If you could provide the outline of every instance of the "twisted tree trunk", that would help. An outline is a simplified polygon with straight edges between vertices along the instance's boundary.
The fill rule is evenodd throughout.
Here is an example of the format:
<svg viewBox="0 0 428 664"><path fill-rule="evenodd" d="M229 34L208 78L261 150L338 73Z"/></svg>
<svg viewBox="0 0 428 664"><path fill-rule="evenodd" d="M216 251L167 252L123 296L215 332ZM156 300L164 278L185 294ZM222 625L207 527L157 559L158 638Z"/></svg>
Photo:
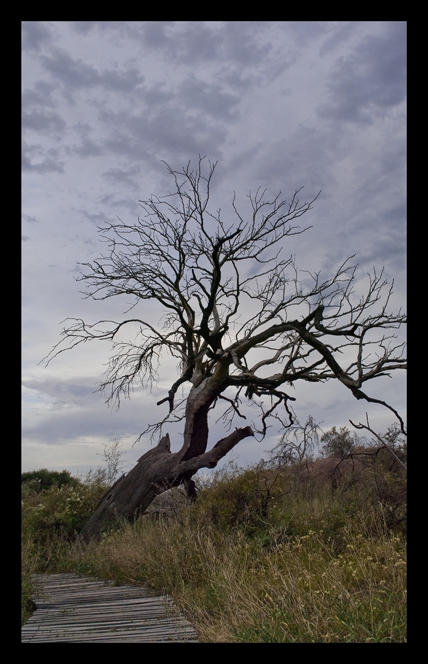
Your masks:
<svg viewBox="0 0 428 664"><path fill-rule="evenodd" d="M95 511L80 533L80 537L84 542L88 542L92 539L99 539L103 531L110 525L118 520L123 519L131 521L144 512L157 495L168 489L190 481L192 476L202 467L214 468L222 457L244 438L253 435L252 428L248 426L242 429L237 429L229 435L221 440L209 451L187 460L182 460L182 452L170 453L170 441L168 433L163 437L157 446L146 453L139 459L136 465L126 476L122 476L104 495L100 501Z"/></svg>
<svg viewBox="0 0 428 664"><path fill-rule="evenodd" d="M120 519L133 520L145 511L157 495L173 487L184 484L190 497L195 497L194 484L191 478L201 467L214 468L220 460L237 444L243 439L254 434L250 426L236 430L216 443L212 449L207 452L208 434L208 412L211 405L224 388L228 375L228 361L218 364L211 376L195 378L187 400L183 447L179 452L171 453L169 434L165 435L156 447L142 455L135 466L128 474L121 477L102 497L95 511L82 530L79 537L85 542L95 539L99 539L103 531L110 525Z"/></svg>

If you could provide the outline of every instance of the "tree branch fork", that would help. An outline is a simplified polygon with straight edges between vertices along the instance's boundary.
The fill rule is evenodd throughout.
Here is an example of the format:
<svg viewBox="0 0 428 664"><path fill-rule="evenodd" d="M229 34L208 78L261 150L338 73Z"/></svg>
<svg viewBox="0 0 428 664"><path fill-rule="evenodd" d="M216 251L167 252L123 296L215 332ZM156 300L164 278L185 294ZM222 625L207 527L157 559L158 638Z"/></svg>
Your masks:
<svg viewBox="0 0 428 664"><path fill-rule="evenodd" d="M69 319L58 342L44 360L50 361L65 351L90 341L107 341L113 348L106 377L98 389L110 392L107 402L119 406L121 397L128 397L136 381L146 388L158 380L158 368L166 354L178 361L178 376L157 406L168 404L168 416L145 431L161 432L163 425L174 417L185 421L183 446L179 452L171 454L169 436L162 436L158 445L142 456L134 469L107 494L97 512L128 517L149 504L160 488L190 482L192 475L201 467L213 468L226 453L246 437L267 433L269 417L288 427L294 419L288 403L295 400L282 387L302 381L320 383L336 379L357 398L384 406L396 415L404 432L404 423L397 410L382 400L371 397L362 388L368 381L406 367L402 344L394 344L395 335L386 331L399 329L407 320L405 314L388 312L393 287L383 278L383 272L370 274L365 295L357 298L354 292L356 269L350 256L327 278L305 271L303 280L293 258L281 254L285 240L308 230L293 224L310 211L319 194L308 202L299 202L300 188L286 201L279 193L271 199L263 188L248 194L245 214L238 208L235 193L232 202L232 218L208 210L211 182L217 163L210 163L206 174L203 156L193 170L189 163L179 172L166 165L176 188L165 196L139 201L145 215L135 223L109 222L98 230L108 250L92 263L83 263L78 281L85 284L84 296L99 302L115 297L126 298L128 312L135 309L147 313L147 302L161 306L164 316L158 324L135 315L121 321L101 320L91 326L81 319ZM241 417L240 394L259 407L260 424L236 429L207 451L209 413L221 398L230 403L227 412L229 428L235 415ZM190 384L188 395L177 405L175 399L179 387ZM127 330L134 331L134 340L126 340ZM280 413L287 413L288 425Z"/></svg>

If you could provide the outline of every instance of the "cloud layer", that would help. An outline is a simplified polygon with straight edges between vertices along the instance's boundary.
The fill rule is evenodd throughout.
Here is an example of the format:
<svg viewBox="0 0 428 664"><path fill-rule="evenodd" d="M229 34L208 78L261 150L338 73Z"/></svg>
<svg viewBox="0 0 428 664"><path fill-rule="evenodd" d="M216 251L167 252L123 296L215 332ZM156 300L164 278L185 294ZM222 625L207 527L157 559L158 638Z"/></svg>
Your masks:
<svg viewBox="0 0 428 664"><path fill-rule="evenodd" d="M302 197L307 201L323 190L306 223L314 227L283 250L296 254L298 265L307 270L330 270L354 253L363 277L374 265L385 268L385 277L395 280L394 307L405 306L405 278L406 24L402 22L96 22L27 22L22 23L23 245L23 467L88 468L111 436L121 435L134 455L131 445L152 415L155 395L140 393L118 413L110 413L95 390L109 356L108 347L93 348L64 357L46 370L38 363L58 340L62 320L70 315L90 320L119 317L128 303L114 303L99 307L79 295L78 263L92 260L102 251L96 225L119 217L131 223L141 212L138 200L167 193L171 186L163 161L178 169L201 154L218 163L212 194L214 207L230 215L232 194L245 209L246 193L260 186L275 194L280 190L286 198L303 185ZM358 402L328 387L317 401L304 390L299 393L299 415L304 419L309 412L328 427L365 416ZM382 384L396 407L404 410L404 380ZM256 461L260 445L238 449L240 463ZM387 422L383 414L372 411L381 429ZM274 437L260 444L264 450L275 443Z"/></svg>

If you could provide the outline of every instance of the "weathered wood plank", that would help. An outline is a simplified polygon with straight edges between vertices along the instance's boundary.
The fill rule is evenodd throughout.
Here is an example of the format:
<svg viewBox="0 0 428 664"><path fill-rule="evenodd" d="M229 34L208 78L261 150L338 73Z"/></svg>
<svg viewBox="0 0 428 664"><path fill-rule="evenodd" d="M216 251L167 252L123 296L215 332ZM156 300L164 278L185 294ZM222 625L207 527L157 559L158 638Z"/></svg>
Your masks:
<svg viewBox="0 0 428 664"><path fill-rule="evenodd" d="M55 574L36 577L43 589L39 597L34 600L38 608L21 629L22 643L49 642L198 642L197 634L193 627L178 611L170 597L166 595L159 596L152 590L138 586L114 586L112 582L71 574Z"/></svg>

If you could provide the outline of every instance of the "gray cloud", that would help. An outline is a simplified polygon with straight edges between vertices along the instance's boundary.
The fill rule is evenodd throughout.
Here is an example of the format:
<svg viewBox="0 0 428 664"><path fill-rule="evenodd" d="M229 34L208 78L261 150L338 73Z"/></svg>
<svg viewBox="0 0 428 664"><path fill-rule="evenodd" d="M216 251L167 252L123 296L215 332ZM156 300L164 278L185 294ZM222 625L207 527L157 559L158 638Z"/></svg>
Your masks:
<svg viewBox="0 0 428 664"><path fill-rule="evenodd" d="M130 168L112 168L102 174L107 182L110 182L116 185L125 185L129 187L134 191L137 184L138 177L140 174L140 168L137 166Z"/></svg>
<svg viewBox="0 0 428 664"><path fill-rule="evenodd" d="M145 24L142 29L143 38L146 45L168 54L170 58L182 63L195 65L203 61L210 60L216 57L219 45L212 30L207 26L198 22L194 23L188 23L184 26L173 22L169 23L154 22Z"/></svg>
<svg viewBox="0 0 428 664"><path fill-rule="evenodd" d="M272 24L260 22L237 22L231 21L222 25L219 37L222 48L222 55L229 62L240 65L243 67L254 66L258 67L262 63L265 67L272 50L272 45L269 39L269 32Z"/></svg>
<svg viewBox="0 0 428 664"><path fill-rule="evenodd" d="M54 108L59 104L52 98L52 93L55 89L55 85L53 83L49 83L43 80L39 80L34 83L33 89L25 89L22 96L22 104L23 108L30 108L33 106L38 106Z"/></svg>
<svg viewBox="0 0 428 664"><path fill-rule="evenodd" d="M55 80L61 82L64 86L68 96L71 90L91 89L99 87L107 91L120 93L131 92L145 80L137 68L115 69L104 69L100 71L93 65L86 64L81 58L73 59L68 52L61 48L53 47L50 55L40 55L40 61L44 70L50 74Z"/></svg>
<svg viewBox="0 0 428 664"><path fill-rule="evenodd" d="M208 151L215 158L219 153L219 147L223 144L226 137L226 130L220 126L210 123L207 117L203 114L192 115L171 102L169 106L162 107L156 114L148 115L143 111L138 115L122 111L118 112L104 112L100 114L104 123L109 126L109 136L104 142L104 147L114 154L126 157L127 161L139 162L149 160L156 154L159 164L161 159L169 160L174 153L182 163L186 163L192 157L196 157L198 153Z"/></svg>
<svg viewBox="0 0 428 664"><path fill-rule="evenodd" d="M23 221L25 221L31 223L38 223L38 219L32 216L25 214L23 214L22 217Z"/></svg>
<svg viewBox="0 0 428 664"><path fill-rule="evenodd" d="M191 73L187 78L182 81L179 87L178 94L178 98L182 105L192 110L192 113L196 111L201 111L205 115L213 116L214 121L235 119L237 115L236 107L240 98L223 89L218 85L209 83L199 80Z"/></svg>
<svg viewBox="0 0 428 664"><path fill-rule="evenodd" d="M92 157L96 157L100 156L104 154L104 150L100 143L93 140L86 136L82 136L79 145L74 145L71 149L74 155L83 158Z"/></svg>
<svg viewBox="0 0 428 664"><path fill-rule="evenodd" d="M359 124L372 124L375 116L404 101L406 92L406 26L403 22L387 23L382 35L376 36L368 35L364 37L351 55L339 57L329 79L330 101L320 105L319 112L320 117L338 120L345 120Z"/></svg>
<svg viewBox="0 0 428 664"><path fill-rule="evenodd" d="M44 174L53 172L64 173L64 163L59 156L59 151L54 149L45 150L40 144L29 144L25 141L23 141L22 161L21 164L23 171L36 172L40 174Z"/></svg>
<svg viewBox="0 0 428 664"><path fill-rule="evenodd" d="M24 53L39 52L43 46L52 42L54 38L53 31L48 23L35 21L22 21L22 45Z"/></svg>
<svg viewBox="0 0 428 664"><path fill-rule="evenodd" d="M86 398L95 390L96 378L81 378L78 383L74 380L63 380L59 382L52 379L44 379L43 381L32 379L24 379L22 382L23 387L36 391L59 400L67 399L70 404L84 404Z"/></svg>
<svg viewBox="0 0 428 664"><path fill-rule="evenodd" d="M291 135L261 146L257 154L251 160L258 177L261 186L266 186L271 191L282 191L285 196L291 196L296 189L304 187L300 196L306 200L312 198L321 190L326 193L322 196L324 200L337 185L332 167L337 159L340 148L337 144L337 136L318 126L303 125ZM251 179L256 180L257 175L253 174Z"/></svg>
<svg viewBox="0 0 428 664"><path fill-rule="evenodd" d="M107 348L76 349L52 366L52 375L37 364L58 339L59 322L70 315L90 320L120 318L129 302L82 300L73 278L81 268L76 264L94 259L107 248L99 243L96 226L119 217L131 224L141 213L138 200L167 193L172 185L162 160L178 169L201 154L219 162L212 186L212 210L221 207L224 221L234 220L231 201L235 190L240 211L249 215L247 192L262 187L289 200L295 189L304 186L299 199L307 201L323 190L312 211L300 221L302 226L313 225L312 230L283 244L285 255L295 254L298 267L311 271L321 269L326 276L353 252L363 275L374 266L385 267L385 275L396 280L395 305L405 300L405 76L406 24L402 22L345 22L337 21L227 22L52 21L23 23L23 158L23 291L24 459L29 452L39 467L49 466L51 456L44 444L59 455L69 449L85 464L85 440L93 452L117 432L134 439L157 414L153 406L165 394L176 367L167 366L162 390L151 395L140 391L116 413L109 413L100 394L91 393L108 357ZM296 393L300 417L309 413L330 425L347 426L348 418L361 419L361 403L328 384L315 391L305 386ZM405 405L403 383L395 380L375 385L378 398L390 397L398 409ZM242 461L262 455L274 438L267 440L238 450ZM225 434L220 424L212 426L212 441ZM174 445L180 445L180 427L174 429ZM383 415L379 415L379 431L383 425Z"/></svg>
<svg viewBox="0 0 428 664"><path fill-rule="evenodd" d="M196 69L200 64L226 62L229 66L237 66L247 67L254 64L258 65L261 59L266 58L270 52L272 47L264 38L272 25L268 23L235 21L208 23L197 22L152 22L140 24L138 28L128 26L130 34L142 39L145 46L160 52L162 57L166 57L178 64L184 64Z"/></svg>
<svg viewBox="0 0 428 664"><path fill-rule="evenodd" d="M327 35L332 27L334 28L330 22L324 21L284 21L282 24L288 39L302 47L307 47L314 43L317 43L321 37Z"/></svg>
<svg viewBox="0 0 428 664"><path fill-rule="evenodd" d="M87 35L90 31L94 29L99 22L95 21L70 21L70 26L74 31L83 35Z"/></svg>
<svg viewBox="0 0 428 664"><path fill-rule="evenodd" d="M337 26L333 25L330 30L327 30L328 37L323 42L319 51L320 56L324 56L332 52L337 51L338 47L342 44L346 45L348 41L359 28L361 28L360 22L351 21L347 22L340 22ZM324 31L321 35L325 35Z"/></svg>
<svg viewBox="0 0 428 664"><path fill-rule="evenodd" d="M28 129L33 130L39 133L45 133L60 139L66 127L66 123L59 113L42 111L41 112L33 111L29 113L24 111L22 115L22 125L23 129Z"/></svg>

